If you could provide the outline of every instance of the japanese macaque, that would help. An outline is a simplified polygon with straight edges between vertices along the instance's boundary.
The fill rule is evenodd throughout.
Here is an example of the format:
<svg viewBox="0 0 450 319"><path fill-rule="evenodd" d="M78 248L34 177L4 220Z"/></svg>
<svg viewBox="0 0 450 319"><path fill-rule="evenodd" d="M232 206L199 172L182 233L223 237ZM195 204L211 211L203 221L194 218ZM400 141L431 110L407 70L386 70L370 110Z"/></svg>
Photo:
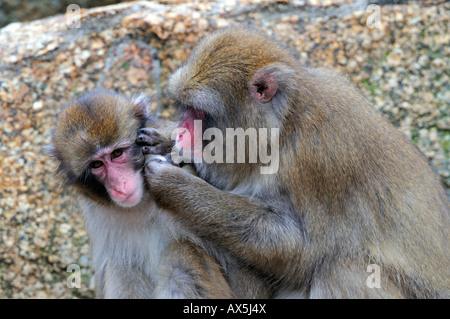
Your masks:
<svg viewBox="0 0 450 319"><path fill-rule="evenodd" d="M59 162L59 173L64 177L66 184L80 193L81 205L86 225L90 238L96 282L96 297L101 298L229 298L233 296L223 274L223 270L214 257L207 254L198 237L183 228L166 212L157 206L145 182L143 175L144 156L140 147L135 143L138 129L141 133L152 136L144 141L151 146L146 148L153 153L165 154L167 149L171 149L170 133L174 128L173 123L153 117L147 112L148 100L142 96L133 100L109 91L95 91L66 105L58 119L50 151ZM152 159L165 162L166 158L160 155L151 155Z"/></svg>
<svg viewBox="0 0 450 319"><path fill-rule="evenodd" d="M299 64L287 49L258 30L246 27L233 27L220 30L202 40L193 52L188 62L170 77L167 92L185 112L176 141L178 149L194 151L191 157L206 149L210 142L200 136L215 127L225 136L228 128L279 129L279 149L270 149L279 152L278 170L272 174L261 174L261 167L268 166L259 160L255 163L232 163L224 161L194 163L199 177L187 173L178 167L147 158L146 176L152 194L157 203L169 211L177 221L190 231L231 256L265 279L273 297L340 298L448 298L450 288L448 227L450 206L440 181L425 157L406 137L378 114L366 99L344 78L328 70L305 67ZM203 124L199 139L186 132L194 127L195 120ZM269 139L259 136L259 143L268 147ZM230 146L225 143L223 157ZM237 151L248 152L248 146Z"/></svg>

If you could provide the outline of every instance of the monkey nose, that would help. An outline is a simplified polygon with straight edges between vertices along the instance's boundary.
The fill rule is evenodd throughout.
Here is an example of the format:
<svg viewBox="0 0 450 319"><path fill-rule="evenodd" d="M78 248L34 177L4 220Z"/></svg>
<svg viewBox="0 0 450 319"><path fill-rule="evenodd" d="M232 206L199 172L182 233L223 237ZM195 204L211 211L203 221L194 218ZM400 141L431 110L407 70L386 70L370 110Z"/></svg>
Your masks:
<svg viewBox="0 0 450 319"><path fill-rule="evenodd" d="M127 186L125 182L123 181L117 180L115 180L110 183L110 187L109 188L116 193L125 193L126 187Z"/></svg>

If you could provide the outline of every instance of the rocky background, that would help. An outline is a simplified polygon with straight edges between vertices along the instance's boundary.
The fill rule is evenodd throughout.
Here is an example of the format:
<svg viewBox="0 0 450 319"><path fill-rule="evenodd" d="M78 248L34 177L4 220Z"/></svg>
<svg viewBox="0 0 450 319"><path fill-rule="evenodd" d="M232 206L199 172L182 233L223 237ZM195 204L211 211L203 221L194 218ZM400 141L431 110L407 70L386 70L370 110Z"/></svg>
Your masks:
<svg viewBox="0 0 450 319"><path fill-rule="evenodd" d="M56 163L44 154L43 147L49 143L54 121L61 104L96 88L106 88L130 95L139 91L155 94L159 83L164 90L168 75L181 65L200 38L218 28L237 23L252 23L275 35L293 49L302 63L333 68L348 75L373 103L374 107L409 137L424 152L440 175L450 196L450 123L449 110L450 4L443 1L378 1L381 23L379 28L373 28L373 9L368 9L369 2L364 0L295 0L263 1L259 0L183 1L167 1L133 2L92 9L82 9L78 20L72 15L60 15L25 23L12 23L0 30L0 298L84 298L93 296L88 241L78 207L54 175ZM67 288L68 269L69 264L78 264L81 270L81 288ZM170 117L174 108L162 96L162 116ZM156 52L159 59L153 59Z"/></svg>

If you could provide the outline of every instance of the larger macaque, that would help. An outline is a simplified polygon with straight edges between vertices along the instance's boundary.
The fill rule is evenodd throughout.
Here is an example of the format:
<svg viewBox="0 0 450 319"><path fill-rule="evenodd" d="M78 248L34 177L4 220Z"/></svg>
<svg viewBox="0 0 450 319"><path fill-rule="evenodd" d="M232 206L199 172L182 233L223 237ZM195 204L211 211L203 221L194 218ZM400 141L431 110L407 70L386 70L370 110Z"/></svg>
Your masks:
<svg viewBox="0 0 450 319"><path fill-rule="evenodd" d="M171 212L176 220L188 229L263 277L275 297L346 298L421 298L449 297L450 284L448 227L450 206L440 181L424 156L407 138L378 114L366 99L344 78L330 71L301 66L285 48L256 29L236 27L220 30L199 43L186 65L173 74L169 81L168 92L185 112L180 128L177 147L186 150L199 141L185 132L201 121L203 132L209 128L218 128L225 136L227 128L279 128L279 168L274 174L261 174L262 163L195 163L200 179L177 167L147 159L146 171L148 184L157 203ZM367 284L371 263L380 266L380 289ZM209 144L203 139L200 152ZM266 143L263 137L258 142Z"/></svg>

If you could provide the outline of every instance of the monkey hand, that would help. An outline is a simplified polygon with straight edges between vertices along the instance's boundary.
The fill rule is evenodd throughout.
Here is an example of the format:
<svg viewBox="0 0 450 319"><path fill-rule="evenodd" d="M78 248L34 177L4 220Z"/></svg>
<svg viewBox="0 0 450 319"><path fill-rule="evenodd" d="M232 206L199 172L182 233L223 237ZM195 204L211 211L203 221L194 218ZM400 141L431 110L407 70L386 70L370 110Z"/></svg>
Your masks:
<svg viewBox="0 0 450 319"><path fill-rule="evenodd" d="M146 155L145 161L145 165L146 173L148 172L146 171L152 172L158 170L160 164L164 166L170 164L170 163L167 158L161 155L154 154L150 152L151 147L145 146L143 148L143 153L149 155Z"/></svg>
<svg viewBox="0 0 450 319"><path fill-rule="evenodd" d="M147 147L147 149L142 151L145 154L153 154L164 155L169 154L173 146L173 141L164 137L157 129L153 128L143 128L138 131L138 135L136 141L137 144L141 146Z"/></svg>
<svg viewBox="0 0 450 319"><path fill-rule="evenodd" d="M143 153L147 154L145 160L145 177L153 195L159 195L164 197L175 190L169 185L176 185L178 180L180 182L185 180L192 176L189 172L172 164L168 156L165 157L160 155L150 154L148 146L143 146Z"/></svg>

